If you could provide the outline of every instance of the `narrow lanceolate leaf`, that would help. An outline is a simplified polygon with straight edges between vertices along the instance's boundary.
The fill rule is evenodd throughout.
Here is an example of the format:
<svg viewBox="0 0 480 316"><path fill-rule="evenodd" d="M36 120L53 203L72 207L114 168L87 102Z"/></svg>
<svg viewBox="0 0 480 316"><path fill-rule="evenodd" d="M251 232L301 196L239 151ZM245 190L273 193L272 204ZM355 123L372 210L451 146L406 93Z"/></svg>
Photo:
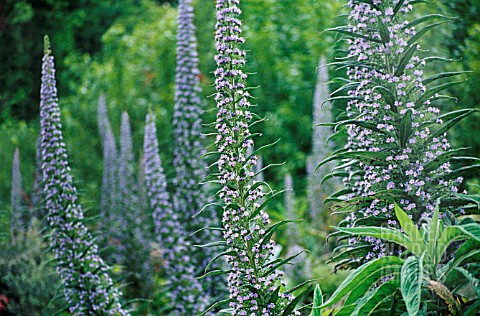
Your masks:
<svg viewBox="0 0 480 316"><path fill-rule="evenodd" d="M402 118L399 129L399 136L400 144L401 148L405 148L405 147L410 136L412 132L412 111L410 108L404 115Z"/></svg>
<svg viewBox="0 0 480 316"><path fill-rule="evenodd" d="M385 241L392 242L397 244L408 249L412 244L409 238L397 230L380 227L351 227L353 228L336 227L336 229L342 232L357 236L366 236L373 237L381 239Z"/></svg>
<svg viewBox="0 0 480 316"><path fill-rule="evenodd" d="M474 240L480 243L480 224L476 223L472 223L470 224L453 226L449 226L444 229L443 233L440 237L438 241L437 254L436 252L437 258L441 258L447 249L450 244L456 241L465 240Z"/></svg>
<svg viewBox="0 0 480 316"><path fill-rule="evenodd" d="M423 279L423 255L419 257L413 255L407 259L402 267L401 272L401 287L400 287L403 299L405 301L407 310L409 315L414 316L418 315L420 310L421 300L422 295L421 295Z"/></svg>
<svg viewBox="0 0 480 316"><path fill-rule="evenodd" d="M380 308L391 307L391 301L396 292L399 287L399 283L400 277L396 276L393 280L390 280L380 285L376 288L369 291L363 297L356 301L355 306L356 304L355 310L351 314L351 316L366 316L373 315L379 312Z"/></svg>
<svg viewBox="0 0 480 316"><path fill-rule="evenodd" d="M100 315L130 315L127 311L123 309L119 301L120 293L107 273L108 268L98 254L98 248L84 223L83 212L81 206L77 204L78 199L76 189L73 183L67 159L67 153L61 129L60 112L58 104L54 65L50 50L48 37L45 37L45 54L43 58L40 111L42 139L41 143L42 155L43 182L46 199L46 208L48 212L48 222L51 232L49 237L51 248L55 254L57 270L63 281L64 292L69 312L75 315L85 315L94 312Z"/></svg>
<svg viewBox="0 0 480 316"><path fill-rule="evenodd" d="M314 291L313 306L312 311L312 315L310 316L322 316L322 311L320 307L321 306L323 305L323 295L320 286L317 284Z"/></svg>
<svg viewBox="0 0 480 316"><path fill-rule="evenodd" d="M342 283L332 295L327 302L326 302L320 307L324 308L332 305L336 303L349 293L348 301L352 303L365 294L372 286L382 278L399 273L404 262L404 260L398 257L392 256L385 256L387 257L382 257L369 262L363 265L350 274Z"/></svg>

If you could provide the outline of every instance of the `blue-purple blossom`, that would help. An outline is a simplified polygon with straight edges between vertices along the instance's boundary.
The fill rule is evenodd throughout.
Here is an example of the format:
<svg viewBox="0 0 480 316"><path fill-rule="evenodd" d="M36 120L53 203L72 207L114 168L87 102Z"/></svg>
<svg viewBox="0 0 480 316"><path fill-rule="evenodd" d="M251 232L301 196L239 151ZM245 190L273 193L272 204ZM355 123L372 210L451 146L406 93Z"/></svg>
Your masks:
<svg viewBox="0 0 480 316"><path fill-rule="evenodd" d="M149 289L153 281L153 270L150 260L150 242L151 238L149 221L138 198L138 186L135 175L135 165L131 127L128 113L124 112L122 114L120 142L120 153L118 165L118 184L119 184L117 201L119 212L115 214L118 219L119 228L115 236L117 240L116 251L115 255L117 262L126 268L127 279L145 292L141 294L148 295Z"/></svg>
<svg viewBox="0 0 480 316"><path fill-rule="evenodd" d="M24 231L26 227L24 206L22 205L23 199L22 174L21 176L19 150L17 147L14 152L12 168L11 195L10 227L15 236Z"/></svg>
<svg viewBox="0 0 480 316"><path fill-rule="evenodd" d="M179 212L173 210L167 189L167 183L159 153L159 148L154 115L148 114L146 120L144 143L144 160L143 165L149 205L153 216L155 236L161 247L167 276L172 313L176 315L195 315L201 312L206 308L208 301L199 282L195 277L195 269L188 250L191 246L185 240L186 232L180 220Z"/></svg>
<svg viewBox="0 0 480 316"><path fill-rule="evenodd" d="M325 214L324 200L333 193L339 186L339 181L331 180L325 183L321 183L322 179L332 171L332 164L326 164L321 166L315 171L316 164L332 154L333 150L333 143L327 141L332 133L332 128L324 126L316 126L318 123L332 122L332 105L328 100L330 96L328 67L325 56L321 56L319 62L319 66L317 70L317 80L313 102L313 122L314 128L312 138L312 150L311 154L307 159L308 189L308 193L310 217L315 221L326 221L326 216L317 217Z"/></svg>
<svg viewBox="0 0 480 316"><path fill-rule="evenodd" d="M106 100L105 95L99 96L97 116L99 132L101 137L103 150L103 169L101 195L99 229L103 238L101 238L103 246L111 243L107 240L109 236L114 236L116 230L118 230L115 219L118 212L117 206L118 176L117 168L118 164L118 151L110 121L108 115Z"/></svg>
<svg viewBox="0 0 480 316"><path fill-rule="evenodd" d="M69 312L75 315L130 315L127 311L123 309L119 301L120 293L113 283L107 272L108 268L98 254L98 248L83 222L84 218L82 208L77 202L77 192L71 176L67 153L61 129L60 112L58 104L54 65L49 46L48 37L45 37L45 54L43 58L40 111L41 123L41 134L42 166L46 208L48 212L48 223L51 230L50 237L50 244L55 256L57 267L56 269L63 281L63 289Z"/></svg>
<svg viewBox="0 0 480 316"><path fill-rule="evenodd" d="M402 197L398 201L402 207L416 221L433 214L437 198L450 192L456 192L458 183L447 179L451 170L448 162L434 164L434 160L451 148L445 134L433 135L433 130L442 123L438 117L439 109L432 104L435 96L425 97L424 93L427 89L422 79L425 62L419 55L420 45L413 39L416 34L415 26L410 25L406 14L413 10L412 1L384 0L375 2L375 6L364 1L351 0L349 4L350 10L348 31L361 35L349 40L349 60L358 64L349 67L347 73L353 87L347 92L352 99L348 102L347 113L349 118L371 124L370 129L359 125L349 125L347 150L375 152L385 156L385 163L377 164L360 163L358 167L347 167L351 175L346 181L347 186L355 192L350 196L363 197L370 196L377 192L388 190L402 192ZM394 205L379 199L374 199L357 213L351 214L348 219L352 223L359 218L373 216L383 219L388 226L397 226L393 209ZM393 250L387 249L385 244L367 236L366 241L373 245L365 260L380 256L393 254ZM402 130L397 129L400 121L403 125Z"/></svg>
<svg viewBox="0 0 480 316"><path fill-rule="evenodd" d="M265 235L270 221L268 214L260 208L260 200L264 194L261 187L254 184L256 156L247 154L249 149L254 145L249 128L253 115L250 111L249 94L245 88L247 76L242 69L245 64L246 52L240 48L245 40L242 36L239 4L240 0L216 0L217 18L215 37L217 54L215 58L217 65L215 72L216 100L218 109L215 127L217 131L216 144L220 156L216 164L219 170L218 180L221 186L218 196L224 201L223 226L223 236L230 251L236 253L226 257L229 265L228 284L232 315L280 315L293 297L280 292L278 300L269 302L266 297L281 286L283 272L276 269L268 271L272 266L271 262L275 243Z"/></svg>

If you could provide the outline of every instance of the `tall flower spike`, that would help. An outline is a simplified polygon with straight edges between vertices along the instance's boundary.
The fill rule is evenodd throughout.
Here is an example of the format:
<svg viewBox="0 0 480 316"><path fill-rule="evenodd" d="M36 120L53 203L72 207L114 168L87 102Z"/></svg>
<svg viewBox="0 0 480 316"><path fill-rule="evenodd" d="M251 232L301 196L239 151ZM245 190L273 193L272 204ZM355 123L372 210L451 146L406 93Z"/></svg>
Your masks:
<svg viewBox="0 0 480 316"><path fill-rule="evenodd" d="M202 228L215 226L218 222L216 215L205 212L196 216L207 202L205 187L199 184L206 176L206 164L202 157L205 151L202 141L202 116L203 112L200 94L198 60L194 21L194 13L191 0L180 0L178 10L178 22L175 89L174 122L174 165L176 173L174 198L173 202L176 210L179 214L179 221L185 225L186 234L190 234ZM215 255L212 248L203 249L195 248L190 249L191 255L198 272L202 271ZM191 237L194 244L207 244L215 240L216 232L200 231ZM220 284L225 282L217 278L206 278L210 294L214 294L214 288L221 288Z"/></svg>
<svg viewBox="0 0 480 316"><path fill-rule="evenodd" d="M420 58L418 39L429 27L417 33L416 29L422 18L409 25L407 14L414 9L411 1L386 0L364 1L350 0L349 26L341 30L354 35L349 38L349 55L345 63L350 66L347 71L350 81L348 93L350 99L347 106L348 140L346 151L338 154L337 158L348 158L352 160L346 170L351 174L346 180L347 187L354 191L347 198L356 197L364 199L365 203L360 203L358 210L346 219L353 225L358 218L375 218L378 224L398 227L394 212L393 196L415 222L432 215L437 198L458 190L456 186L462 182L462 177L452 177L449 156L456 152L451 150L445 134L448 129L438 114L440 110L432 104L442 97L436 94L449 85L442 85L432 88L425 85L436 81L440 76L422 79L423 71L426 61ZM354 243L361 242L372 248L361 260L368 260L380 256L397 254L397 250L391 249L380 240L368 237L363 240L350 240Z"/></svg>
<svg viewBox="0 0 480 316"><path fill-rule="evenodd" d="M108 115L106 100L105 95L100 95L98 103L98 111L97 117L99 132L102 140L103 152L103 170L100 209L101 213L99 225L99 230L102 231L102 244L104 245L109 244L107 240L108 236L113 236L116 228L115 225L115 213L117 210L117 184L118 174L116 169L117 165L118 153L114 135Z"/></svg>
<svg viewBox="0 0 480 316"><path fill-rule="evenodd" d="M120 212L118 215L120 226L118 240L119 263L126 267L128 275L128 280L144 291L146 295L151 284L153 271L149 260L150 246L150 239L148 225L146 225L147 219L139 203L138 196L138 189L134 172L134 159L132 135L129 117L127 113L122 112L120 148L120 158L118 170L119 184L119 196L118 200Z"/></svg>
<svg viewBox="0 0 480 316"><path fill-rule="evenodd" d="M223 236L229 249L234 254L226 256L229 266L228 285L230 293L230 305L233 310L232 315L277 315L294 313L287 307L294 296L283 294L281 281L283 272L274 268L272 262L274 243L267 232L270 221L268 214L260 208L259 201L263 195L262 188L254 184L255 166L257 162L257 156L247 154L249 148L254 145L249 128L253 115L250 111L249 94L245 89L247 76L242 69L245 64L246 52L239 47L244 41L241 28L239 0L216 0L217 18L215 36L217 53L215 60L217 64L215 85L217 90L215 97L218 109L215 126L217 130L216 145L220 155L217 165L219 169L218 181L221 185L219 196L224 202L223 225Z"/></svg>
<svg viewBox="0 0 480 316"><path fill-rule="evenodd" d="M327 164L322 166L315 171L316 164L332 154L333 150L333 144L327 141L333 130L329 127L316 126L318 123L332 122L332 109L331 102L327 101L330 97L329 78L327 63L325 56L321 56L319 62L318 74L313 103L313 122L314 128L312 138L312 152L307 161L308 187L308 193L310 216L313 220L326 220L326 215L320 219L319 216L324 208L324 200L339 187L339 183L333 179L322 185L321 180L332 171L332 164Z"/></svg>
<svg viewBox="0 0 480 316"><path fill-rule="evenodd" d="M147 189L147 194L150 207L153 213L154 227L156 237L161 246L163 258L165 262L172 305L171 307L174 315L195 315L203 311L208 303L201 286L195 276L195 271L193 263L190 259L188 248L192 246L185 243L185 238L186 234L184 228L179 220L179 216L178 212L173 212L172 207L167 189L166 179L159 154L159 148L154 115L148 114L146 118L145 134L144 139L144 172Z"/></svg>
<svg viewBox="0 0 480 316"><path fill-rule="evenodd" d="M12 172L11 205L11 210L10 214L11 224L11 229L14 235L20 234L26 227L24 209L22 205L23 198L22 177L20 167L20 163L19 150L20 149L16 148L13 157Z"/></svg>
<svg viewBox="0 0 480 316"><path fill-rule="evenodd" d="M34 215L44 224L46 220L46 213L45 206L43 202L45 198L43 188L43 181L42 176L43 178L42 165L42 151L41 147L42 143L42 136L40 133L37 138L36 144L35 165L35 171L33 188L32 199L32 203L34 211Z"/></svg>
<svg viewBox="0 0 480 316"><path fill-rule="evenodd" d="M119 303L120 293L113 283L107 272L108 268L98 254L98 248L83 222L84 218L81 206L77 204L77 194L70 172L67 153L61 130L60 111L58 104L53 56L51 55L48 37L45 37L45 54L43 58L40 112L41 121L42 151L42 165L44 188L46 199L46 208L48 212L48 223L51 229L50 240L51 247L55 254L57 270L63 281L64 291L69 310L74 315L130 315Z"/></svg>

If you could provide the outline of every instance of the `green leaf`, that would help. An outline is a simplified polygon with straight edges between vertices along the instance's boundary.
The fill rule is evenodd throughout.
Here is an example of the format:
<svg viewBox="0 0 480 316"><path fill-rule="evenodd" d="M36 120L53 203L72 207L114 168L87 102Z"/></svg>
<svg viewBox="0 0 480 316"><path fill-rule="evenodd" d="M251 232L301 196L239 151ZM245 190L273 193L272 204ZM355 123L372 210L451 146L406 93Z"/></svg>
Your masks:
<svg viewBox="0 0 480 316"><path fill-rule="evenodd" d="M358 151L350 151L346 152L342 152L338 154L333 155L325 159L316 166L314 172L321 166L328 162L335 160L346 159L355 159L368 164L376 164L385 165L389 163L386 160L388 154L384 152L359 151Z"/></svg>
<svg viewBox="0 0 480 316"><path fill-rule="evenodd" d="M348 35L355 38L355 37L360 38L366 39L366 40L378 43L382 43L382 41L378 39L372 38L372 37L361 34L355 33L347 30L344 26L340 26L340 27L326 29L326 31L332 31Z"/></svg>
<svg viewBox="0 0 480 316"><path fill-rule="evenodd" d="M441 236L438 241L437 254L436 253L437 258L441 258L450 244L453 242L461 240L474 240L480 243L480 224L476 223L472 223L470 224L453 226L449 226L445 228Z"/></svg>
<svg viewBox="0 0 480 316"><path fill-rule="evenodd" d="M412 248L407 248L419 257L426 249L426 246L424 241L420 232L415 225L408 215L395 203L395 213L400 225L409 239Z"/></svg>
<svg viewBox="0 0 480 316"><path fill-rule="evenodd" d="M429 21L433 19L439 19L450 20L454 20L455 18L448 17L440 14L432 14L424 16L423 16L414 20L415 21L410 22L406 25L401 28L401 30L406 30L404 29L410 28L424 22Z"/></svg>
<svg viewBox="0 0 480 316"><path fill-rule="evenodd" d="M376 288L366 293L364 297L363 297L355 302L356 308L351 314L351 316L367 316L371 315L376 312L379 307L391 300L392 296L395 295L396 291L400 286L398 276L392 280L387 281Z"/></svg>
<svg viewBox="0 0 480 316"><path fill-rule="evenodd" d="M464 113L456 117L451 119L443 124L440 128L433 133L427 138L427 142L437 137L442 135L446 132L456 124L463 119L467 117L471 114L480 111L477 109L470 109L470 111Z"/></svg>
<svg viewBox="0 0 480 316"><path fill-rule="evenodd" d="M265 272L263 274L262 272L262 277L265 277L269 275L275 271L280 267L286 264L291 261L302 253L304 252L302 251L285 259L279 260L278 259L278 263L275 264ZM272 264L270 263L266 264L268 265Z"/></svg>
<svg viewBox="0 0 480 316"><path fill-rule="evenodd" d="M361 266L349 275L336 290L329 299L328 301L322 304L321 308L325 308L338 302L349 293L351 293L347 301L355 301L365 293L374 284L380 279L389 275L394 274L399 272L405 260L395 256L384 256L386 257L379 258L366 263Z"/></svg>
<svg viewBox="0 0 480 316"><path fill-rule="evenodd" d="M201 279L212 276L220 275L228 273L228 271L224 271L219 269L217 270L213 270L206 273L198 277L195 278L197 279Z"/></svg>
<svg viewBox="0 0 480 316"><path fill-rule="evenodd" d="M404 54L399 63L395 71L394 76L399 77L403 74L406 67L410 61L417 48L417 43L414 43L410 45L410 46Z"/></svg>
<svg viewBox="0 0 480 316"><path fill-rule="evenodd" d="M450 82L434 87L428 89L419 97L415 103L415 107L419 107L423 105L423 103L433 96L441 91L450 87L464 83L464 81L452 81L454 82Z"/></svg>
<svg viewBox="0 0 480 316"><path fill-rule="evenodd" d="M323 297L321 289L319 285L317 284L314 291L313 303L312 314L311 316L322 316L322 312L320 306L324 305L323 304Z"/></svg>
<svg viewBox="0 0 480 316"><path fill-rule="evenodd" d="M459 149L455 149L444 152L436 157L435 159L429 162L424 166L424 170L425 172L429 172L435 170L441 165L447 162L460 152L465 150L468 148L457 148Z"/></svg>
<svg viewBox="0 0 480 316"><path fill-rule="evenodd" d="M311 288L311 285L306 289L293 299L285 309L282 314L282 316L287 316L291 315L294 310L296 306L309 292Z"/></svg>
<svg viewBox="0 0 480 316"><path fill-rule="evenodd" d="M444 281L446 277L448 277L449 273L454 269L459 266L471 262L480 262L480 242L472 240L468 240L463 243L455 253L454 258L448 262L444 269L441 270L440 277L437 279Z"/></svg>
<svg viewBox="0 0 480 316"><path fill-rule="evenodd" d="M407 43L409 45L416 42L427 32L435 27L445 23L447 22L438 22L440 23L435 23L427 26L420 30L418 31L417 29L417 33L412 37L410 39Z"/></svg>
<svg viewBox="0 0 480 316"><path fill-rule="evenodd" d="M399 136L400 144L401 148L405 148L407 141L410 136L412 132L412 111L410 108L403 116L400 125L399 132Z"/></svg>
<svg viewBox="0 0 480 316"><path fill-rule="evenodd" d="M395 7L393 12L394 12L393 16L395 16L399 11L403 5L405 1L406 0L400 0Z"/></svg>
<svg viewBox="0 0 480 316"><path fill-rule="evenodd" d="M372 89L374 90L379 90L386 102L388 104L392 106L392 109L396 109L394 106L395 101L396 99L394 94L388 89L382 86L377 86Z"/></svg>
<svg viewBox="0 0 480 316"><path fill-rule="evenodd" d="M219 301L216 302L207 308L206 310L199 314L199 316L205 315L206 314L212 310L216 309L218 307L229 303L233 300L229 298L230 299L226 299Z"/></svg>
<svg viewBox="0 0 480 316"><path fill-rule="evenodd" d="M420 257L412 256L407 259L402 267L401 272L401 281L400 281L402 297L406 304L407 311L409 316L415 316L419 313L420 309L421 301L421 294L423 278L423 255Z"/></svg>
<svg viewBox="0 0 480 316"><path fill-rule="evenodd" d="M381 227L354 227L350 228L338 227L334 227L339 231L353 235L360 236L368 236L377 238L386 241L395 243L404 247L405 248L410 249L412 246L412 244L408 237L403 234L398 230Z"/></svg>
<svg viewBox="0 0 480 316"><path fill-rule="evenodd" d="M223 256L234 256L239 254L235 251L231 250L230 251L226 251L221 253L217 255L212 259L211 259L207 265L204 270L204 273L208 273L207 272L209 268L213 263L214 262L218 259Z"/></svg>
<svg viewBox="0 0 480 316"><path fill-rule="evenodd" d="M434 75L423 80L422 81L423 84L426 85L431 83L437 80L454 76L471 72L472 71L460 71L456 72L444 72Z"/></svg>

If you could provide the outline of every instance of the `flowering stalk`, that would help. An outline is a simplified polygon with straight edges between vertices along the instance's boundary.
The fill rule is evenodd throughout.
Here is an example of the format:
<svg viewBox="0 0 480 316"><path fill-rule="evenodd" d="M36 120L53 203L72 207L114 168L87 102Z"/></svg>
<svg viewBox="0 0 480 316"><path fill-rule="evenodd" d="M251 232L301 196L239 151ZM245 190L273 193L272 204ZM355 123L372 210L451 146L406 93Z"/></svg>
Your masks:
<svg viewBox="0 0 480 316"><path fill-rule="evenodd" d="M199 184L206 176L206 164L202 157L205 151L202 141L202 117L203 111L200 93L197 45L195 33L194 14L191 0L180 0L178 10L178 22L176 68L174 115L174 165L176 173L173 203L176 210L179 214L179 220L185 227L185 232L190 235L202 228L215 226L218 222L216 214L209 214L203 213L196 216L207 202L205 187ZM189 250L197 272L203 271L209 260L216 255L212 248L201 249L193 247ZM215 232L201 231L191 236L193 244L206 244L215 240L216 236ZM208 292L213 295L219 292L220 286L224 281L218 277L205 279Z"/></svg>
<svg viewBox="0 0 480 316"><path fill-rule="evenodd" d="M114 236L116 227L115 226L117 206L117 183L118 175L116 167L117 165L117 146L115 142L115 138L108 115L106 100L104 95L100 95L98 103L98 114L97 116L99 132L102 140L103 150L103 170L100 209L101 213L99 225L99 229L104 237L102 239L102 245L109 245L108 236Z"/></svg>
<svg viewBox="0 0 480 316"><path fill-rule="evenodd" d="M215 85L217 90L215 97L218 109L215 126L217 130L216 145L220 157L217 163L219 170L218 178L221 188L218 195L223 201L223 236L228 249L226 257L230 270L228 281L230 296L229 300L233 315L291 315L297 302L292 295L283 292L282 277L284 273L277 269L286 261L272 259L274 243L270 238L278 225L268 227L270 221L268 215L258 203L264 194L261 187L264 183L254 181L254 169L258 158L254 155L247 155L248 149L254 145L249 128L253 115L250 111L249 93L245 90L247 76L242 69L245 64L246 52L239 47L244 41L241 28L239 0L216 0L217 19L215 35L217 53L215 60L217 64Z"/></svg>
<svg viewBox="0 0 480 316"><path fill-rule="evenodd" d="M84 218L81 206L77 204L77 193L70 174L70 169L67 159L67 153L61 130L60 111L58 104L53 57L51 55L48 37L45 37L45 54L43 58L40 112L41 119L42 153L42 164L44 188L46 199L46 208L48 212L48 223L51 229L50 244L55 254L57 270L63 281L64 291L69 310L73 315L130 315L127 311L123 309L119 301L120 293L113 283L107 272L108 268L98 254L98 248L83 222Z"/></svg>
<svg viewBox="0 0 480 316"><path fill-rule="evenodd" d="M315 221L319 219L322 223L327 220L327 216L317 217L320 215L325 215L324 208L324 200L337 189L339 185L334 181L322 184L321 181L326 175L330 173L331 165L329 164L322 166L315 171L315 165L320 161L331 155L333 151L333 146L329 139L331 132L331 127L323 126L315 126L321 122L332 122L332 109L331 102L328 100L330 96L328 67L325 56L321 56L319 62L318 74L313 103L313 122L314 128L312 138L312 152L307 161L308 187L308 194L310 214L311 219ZM327 229L328 225L323 227Z"/></svg>
<svg viewBox="0 0 480 316"><path fill-rule="evenodd" d="M12 173L11 203L10 222L10 228L14 234L12 235L17 235L24 231L26 227L24 209L22 205L23 198L22 177L20 167L20 163L19 150L20 149L16 148L13 156Z"/></svg>
<svg viewBox="0 0 480 316"><path fill-rule="evenodd" d="M134 171L134 160L133 145L129 115L124 111L122 114L120 148L120 157L118 169L119 184L118 195L118 206L120 211L117 216L119 225L117 250L118 252L118 263L126 267L128 278L132 283L146 294L152 284L152 269L149 258L150 254L150 242L149 229L147 223L147 219L142 211L141 205L138 199L138 186L135 180Z"/></svg>
<svg viewBox="0 0 480 316"><path fill-rule="evenodd" d="M459 171L452 170L450 160L459 151L451 149L446 137L446 131L463 118L475 111L470 109L456 111L440 116L438 108L433 105L438 100L447 98L437 94L444 89L461 82L449 82L431 87L430 84L461 73L444 73L423 79L423 70L426 63L436 59L431 57L420 59L418 40L425 32L442 23L435 23L419 29L420 24L434 19L446 20L440 15L424 17L409 22L407 14L413 10L412 0L382 0L364 1L350 0L349 5L351 10L348 26L334 29L349 36L349 54L347 60L336 64L348 68L349 84L343 88L348 91L347 120L337 123L336 128L347 125L348 143L345 150L323 161L338 159L349 159L348 163L342 162L349 173L346 182L348 190L336 195L346 199L334 208L348 208L356 210L347 218L348 226L368 225L398 227L394 212L394 200L398 202L415 222L432 215L438 198L442 196L457 193L457 186L463 181ZM352 243L362 243L368 248L361 261L383 256L401 253L401 250L389 249L389 245L374 237L366 237L362 240L350 239ZM449 209L456 215L461 214L463 209Z"/></svg>
<svg viewBox="0 0 480 316"><path fill-rule="evenodd" d="M153 212L154 228L156 237L162 248L162 255L165 263L172 304L171 308L174 315L195 315L203 311L208 303L207 298L204 294L201 286L195 276L195 268L192 264L188 249L192 245L188 245L185 240L186 233L180 221L178 212L173 212L172 206L167 189L166 180L159 153L159 147L156 132L155 119L154 115L150 114L146 118L146 122L144 144L144 173L147 186L147 195L150 208Z"/></svg>

